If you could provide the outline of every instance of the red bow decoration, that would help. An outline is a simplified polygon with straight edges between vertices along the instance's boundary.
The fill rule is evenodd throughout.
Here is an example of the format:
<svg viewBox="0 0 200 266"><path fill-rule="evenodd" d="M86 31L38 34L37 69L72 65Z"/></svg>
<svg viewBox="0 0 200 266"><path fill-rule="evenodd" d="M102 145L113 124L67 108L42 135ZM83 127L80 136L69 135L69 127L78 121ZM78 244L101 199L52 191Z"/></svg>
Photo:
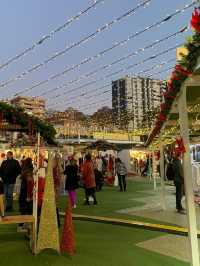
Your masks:
<svg viewBox="0 0 200 266"><path fill-rule="evenodd" d="M176 98L176 96L172 95L169 94L169 92L165 92L167 93L164 93L164 98L167 99L172 99L172 100Z"/></svg>
<svg viewBox="0 0 200 266"><path fill-rule="evenodd" d="M200 13L199 9L195 8L194 12L193 12L191 21L190 24L191 22L191 27L198 32L200 32Z"/></svg>
<svg viewBox="0 0 200 266"><path fill-rule="evenodd" d="M178 80L180 80L180 76L177 75L181 72L177 71L176 67L175 70L172 72L171 77L171 81L173 84L173 81Z"/></svg>
<svg viewBox="0 0 200 266"><path fill-rule="evenodd" d="M161 113L160 112L159 119L158 117L159 121L166 121L166 117L167 119L166 115L165 115Z"/></svg>
<svg viewBox="0 0 200 266"><path fill-rule="evenodd" d="M186 151L183 141L184 140L180 137L178 138L176 138L176 145L175 152L181 154L185 153Z"/></svg>
<svg viewBox="0 0 200 266"><path fill-rule="evenodd" d="M189 76L192 75L192 72L189 71L185 69L179 64L178 63L175 67L175 70L179 72L180 73L185 76Z"/></svg>
<svg viewBox="0 0 200 266"><path fill-rule="evenodd" d="M160 110L163 111L166 109L166 103L162 103L160 106Z"/></svg>
<svg viewBox="0 0 200 266"><path fill-rule="evenodd" d="M156 160L158 160L159 162L160 158L160 151L156 151L155 154L154 152Z"/></svg>

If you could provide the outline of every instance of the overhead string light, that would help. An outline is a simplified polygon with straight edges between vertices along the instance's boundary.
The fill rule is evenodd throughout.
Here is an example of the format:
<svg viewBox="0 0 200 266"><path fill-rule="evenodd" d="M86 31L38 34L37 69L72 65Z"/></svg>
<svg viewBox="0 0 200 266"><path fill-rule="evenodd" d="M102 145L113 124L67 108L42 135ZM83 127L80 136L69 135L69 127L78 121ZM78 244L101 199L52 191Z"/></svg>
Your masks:
<svg viewBox="0 0 200 266"><path fill-rule="evenodd" d="M75 65L73 65L65 69L62 73L58 74L58 75L62 74L63 75L71 71L79 68L83 65L88 63L103 56L107 53L120 46L126 45L129 41L138 36L155 27L158 27L180 13L184 12L184 11L189 8L194 4L189 4L191 5L186 5L181 9L176 10L175 12L169 15L155 23L146 27L140 31L136 32L137 33L132 34L125 39L124 40L115 42L112 46L101 51L97 54L93 56L84 58L82 61ZM0 84L0 88L8 85L18 80L20 80L26 77L26 76L34 71L38 70L43 66L44 66L55 59L61 55L65 54L61 52L56 52L57 56L54 55L49 58L41 63L34 66L25 71L19 75L16 76Z"/></svg>
<svg viewBox="0 0 200 266"><path fill-rule="evenodd" d="M105 106L105 104L108 104L108 106L111 102L111 98L106 98L108 99L103 99L93 102L92 101L88 107L88 104L86 104L80 105L82 104L78 105L80 106L74 107L79 110L81 107L81 111L85 111L91 109L97 108L98 105L98 108ZM121 114L121 118L125 119L127 122L133 120L131 119L133 114L131 113L133 112L127 109L125 114ZM114 124L116 125L118 124L115 120ZM128 100L126 102L128 103L132 101ZM124 106L122 105L120 105L119 108ZM72 106L67 106L67 108L71 107ZM111 93L110 91L110 95L111 97ZM111 109L113 110L112 106ZM108 107L110 107L109 105ZM66 106L65 107L66 109ZM145 115L144 116L145 118Z"/></svg>
<svg viewBox="0 0 200 266"><path fill-rule="evenodd" d="M72 103L72 100L77 99L79 97L83 97L89 94L90 93L98 91L102 91L100 90L107 88L108 86L109 88L111 84L109 83L108 83L103 86L96 89L92 89L81 93L82 94L76 95L72 95L72 96L68 98L66 102L71 101Z"/></svg>
<svg viewBox="0 0 200 266"><path fill-rule="evenodd" d="M112 86L110 85L112 84L108 83L103 86L99 88L96 89L92 89L85 92L83 92L77 95L74 95L66 99L65 104L69 102L70 102L70 104L74 103L76 100L78 98L87 96L87 99L95 96L95 97L106 93L111 90L105 90L100 94L96 94L88 97L87 95L94 92L98 92L106 88ZM144 70L139 72L136 74L133 75L137 76L143 74L144 74L150 71L158 68L162 68L163 66L167 64L175 61L175 59L173 58L168 60L152 66L151 68L148 68ZM54 104L56 104L55 102Z"/></svg>
<svg viewBox="0 0 200 266"><path fill-rule="evenodd" d="M109 99L104 100L106 99L102 99L94 102L91 102L90 106L83 104L85 105L81 105L74 108L77 109L81 108L83 110L87 110L91 108L93 108L93 109L98 106L101 106L105 104L110 104L111 102L112 101L108 98Z"/></svg>
<svg viewBox="0 0 200 266"><path fill-rule="evenodd" d="M93 107L96 105L101 104L101 105L107 103L111 103L111 99L107 98L106 100L104 99L93 102L90 103L90 106ZM87 109L88 108L88 104L82 104L84 105L80 105L76 108L80 109L85 107Z"/></svg>
<svg viewBox="0 0 200 266"><path fill-rule="evenodd" d="M94 95L89 96L87 99L91 99L93 97L101 96L105 94L106 94L106 99L107 102L107 100L112 101L110 100L112 99L107 97L111 96L112 91L110 90L105 90L105 91L98 93ZM82 111L83 110L82 108L89 105L87 104L89 103L84 103L84 105L78 105L80 106L76 107L80 109L80 107ZM130 100L126 100L126 103L133 103L133 101L129 99ZM71 103L66 106L65 104L65 108L67 107L71 107L72 105L72 101ZM132 115L132 112L128 112L128 111L129 110L125 110L129 113L126 114L128 115ZM101 100L97 100L99 101L96 103L101 103L102 100L103 100L104 101L105 99L103 99ZM90 102L89 106L91 106L94 104Z"/></svg>
<svg viewBox="0 0 200 266"><path fill-rule="evenodd" d="M165 50L140 61L129 66L116 72L111 73L105 76L103 76L98 79L82 85L69 91L63 92L62 95L62 100L57 102L54 102L53 106L60 104L66 101L65 98L63 100L63 96L66 95L67 95L72 91L78 90L88 86L91 85L95 84L100 81L106 80L106 79L125 71L130 69L134 67L135 66L141 65L156 58L161 56L174 50L175 50L183 44L181 43L177 45L176 45ZM53 98L59 97L60 95L58 96L58 95Z"/></svg>
<svg viewBox="0 0 200 266"><path fill-rule="evenodd" d="M176 59L174 58L172 58L168 60L155 65L151 67L141 71L136 74L133 75L137 75L146 74L146 73L158 68L161 68L165 65L173 62L174 64L176 61ZM149 76L150 75L146 76L149 77ZM160 71L159 72L160 74Z"/></svg>
<svg viewBox="0 0 200 266"><path fill-rule="evenodd" d="M125 71L126 70L134 67L135 66L144 64L144 63L156 58L169 52L177 49L180 45L181 44L174 46L163 51L147 58L134 64L130 65L127 67L116 72L111 73L98 79L88 83L82 85L70 91L63 93L62 94L62 100L60 101L54 102L53 106L55 106L59 104L65 103L66 99L63 99L64 94L65 95L68 95L68 93L74 90L83 89L81 88L88 87L90 85L96 84L97 82L105 80L110 77L118 74Z"/></svg>
<svg viewBox="0 0 200 266"><path fill-rule="evenodd" d="M164 69L161 71L156 72L152 73L151 74L146 77L150 77L149 78L151 77L156 76L163 73L167 72L175 68L173 67L175 66L171 66L171 67Z"/></svg>
<svg viewBox="0 0 200 266"><path fill-rule="evenodd" d="M76 82L77 82L77 80L88 78L101 71L110 68L114 65L120 63L125 60L137 55L142 52L146 51L148 49L152 48L158 44L171 38L176 36L177 34L182 33L183 33L183 29L177 32L154 42L148 45L143 48L139 48L138 50L133 52L126 56L124 56L118 59L111 63L105 65L93 71L83 75L76 79L67 83L66 83L48 91L48 95L50 91L55 91L61 88L65 88L67 85L71 85ZM96 81L92 81L90 82L80 86L81 87L74 88L53 96L51 97L54 99L62 96L78 89L80 89L86 86L94 84L99 81L103 80L107 78L125 71L142 64L159 56L160 54L151 56L146 59L130 65L117 71L100 78ZM179 47L176 44L176 46L166 50L165 49L164 53L175 49ZM161 52L161 56L162 54L163 52ZM42 94L45 95L46 93ZM187 29L186 27L185 30Z"/></svg>
<svg viewBox="0 0 200 266"><path fill-rule="evenodd" d="M109 90L105 90L102 92L100 92L98 91L104 89L106 87L112 86L110 85L112 84L108 84L104 85L104 86L97 89L93 90L93 92L99 92L95 94L96 95L92 95L86 98L89 99L93 97L97 98L96 97L98 96L111 93L111 92L110 88ZM75 96L74 95L74 99L68 103L69 102L69 98L68 100L64 102L65 107L67 103L70 107L73 103L77 102L77 100L75 100ZM131 99L127 100L127 102L133 103L133 100L129 100ZM157 81L157 85L160 85L161 81ZM55 105L50 105L48 106L52 108ZM88 93L84 93L84 96L89 93L88 91ZM78 98L80 97L76 95L76 98ZM147 86L146 89L149 89ZM85 104L88 105L88 104L89 103ZM91 103L90 104L91 106Z"/></svg>
<svg viewBox="0 0 200 266"><path fill-rule="evenodd" d="M16 61L23 57L32 51L38 46L39 46L48 41L57 33L69 27L74 21L78 20L81 16L86 14L91 10L97 6L98 4L103 3L106 1L104 0L95 0L94 2L85 9L81 11L80 11L65 22L65 23L53 30L49 33L43 36L38 40L34 42L32 46L25 48L25 50L20 53L9 59L4 63L0 65L0 70L6 67L15 61Z"/></svg>
<svg viewBox="0 0 200 266"><path fill-rule="evenodd" d="M158 27L180 13L182 13L187 9L193 6L195 2L193 2L193 3L185 5L182 9L179 9L172 13L173 14L168 15L164 18L140 31L133 34L128 37L127 39L117 42L112 46L106 49L105 49L97 54L88 58L83 59L81 62L75 65L68 67L61 72L51 76L51 77L30 87L20 91L19 94L22 93L26 92L44 84L49 82L50 81L60 77L66 74L70 71L77 69L75 68L79 68L83 65L103 56L106 53L116 48L116 47L124 45L128 43L128 41L141 34L155 27ZM0 85L0 87L8 85L12 81L17 79L17 77L15 77ZM23 77L25 72L21 75L19 75L19 78ZM35 67L31 68L35 70ZM27 71L30 72L30 69Z"/></svg>
<svg viewBox="0 0 200 266"><path fill-rule="evenodd" d="M141 3L140 3L135 7L129 10L125 13L100 27L94 32L90 34L78 41L67 46L62 50L55 53L51 56L42 62L32 67L20 74L0 84L0 87L4 87L18 80L20 80L24 78L29 74L37 70L38 70L49 63L55 60L59 57L64 55L72 49L85 43L93 39L99 34L111 28L116 24L132 15L134 15L138 9L142 7L146 7L152 0L146 0ZM101 56L101 52L100 54L90 58L86 58L80 63L75 66L70 67L70 70L73 70L73 68L77 68L83 64L84 64ZM64 70L62 73L55 75L55 78L65 74ZM104 52L105 54L106 52L107 48ZM111 49L109 47L108 51ZM114 46L113 49L115 48ZM68 72L67 70L66 73Z"/></svg>
<svg viewBox="0 0 200 266"><path fill-rule="evenodd" d="M103 70L105 70L111 67L116 64L121 63L121 62L139 54L142 53L147 50L169 39L177 36L178 35L183 33L188 30L188 27L184 27L176 32L165 37L159 40L157 40L150 44L133 52L118 59L114 61L113 62L100 67L91 72L84 74L77 78L73 80L63 84L55 88L47 90L43 93L38 96L42 96L47 94L46 93L50 94L48 93L54 92L60 89L64 88L69 85L71 86L71 85L80 81L83 79L88 79L88 77L94 76L94 75ZM20 91L13 95L13 96L17 96L23 93L25 93L32 90L37 87L42 85L45 84L51 80L55 79L55 75L53 76L52 76L48 79L40 82L34 85L33 86ZM62 94L59 94L59 96L62 96Z"/></svg>

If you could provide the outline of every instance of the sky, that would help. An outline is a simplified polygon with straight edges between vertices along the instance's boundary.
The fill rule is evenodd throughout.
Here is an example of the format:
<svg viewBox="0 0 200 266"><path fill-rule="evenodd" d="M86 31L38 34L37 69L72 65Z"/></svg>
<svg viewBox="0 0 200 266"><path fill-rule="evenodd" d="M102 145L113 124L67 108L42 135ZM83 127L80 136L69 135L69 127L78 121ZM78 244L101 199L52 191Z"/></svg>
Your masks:
<svg viewBox="0 0 200 266"><path fill-rule="evenodd" d="M188 4L192 2L191 0L151 0L147 6L137 9L133 15L127 17L106 30L99 33L92 39L75 47L56 59L21 79L2 87L1 86L4 82L21 74L36 65L42 63L51 56L94 32L101 27L124 14L145 0L105 0L86 14L82 15L78 20L72 22L70 26L55 34L47 41L38 46L24 56L0 69L0 98L12 98L17 92L21 95L41 96L46 99L48 109L63 110L71 106L77 108L86 113L92 113L103 105L111 106L111 82L126 75L134 75L147 69L158 65L164 62L171 61L161 67L145 73L159 79L165 79L170 76L170 71L163 70L175 66L176 54L175 50L126 70L129 65L134 64L176 45L184 43L187 37L191 35L190 30L170 39L127 59L87 77L86 74L111 63L152 43L176 32L189 24L193 8L190 8L158 27L151 29L127 42L127 44L113 49L101 56L59 77L24 92L24 90L33 86L66 69L78 64L85 59L93 56L110 47L115 43L128 38L128 36L142 30ZM20 0L16 1L10 0L5 0L1 2L0 17L0 34L1 38L0 61L0 66L35 43L44 36L64 23L79 12L90 6L95 1L83 0ZM115 72L119 72L109 77L105 76ZM153 73L164 71L158 75ZM61 84L67 85L59 88ZM69 83L74 80L78 81Z"/></svg>

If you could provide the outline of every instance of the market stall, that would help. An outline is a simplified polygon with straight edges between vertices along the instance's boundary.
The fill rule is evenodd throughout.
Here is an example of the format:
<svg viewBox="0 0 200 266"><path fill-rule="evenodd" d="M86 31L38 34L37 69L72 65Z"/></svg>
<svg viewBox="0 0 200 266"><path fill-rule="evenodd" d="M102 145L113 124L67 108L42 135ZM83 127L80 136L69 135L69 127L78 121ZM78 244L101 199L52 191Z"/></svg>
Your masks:
<svg viewBox="0 0 200 266"><path fill-rule="evenodd" d="M164 176L164 158L163 153L165 145L177 141L179 152L182 154L184 178L186 197L187 212L189 236L190 241L191 261L192 265L199 266L199 254L197 236L196 214L194 200L192 173L190 146L192 140L200 136L199 131L195 126L193 126L199 112L200 86L200 30L199 26L200 20L200 13L198 9L195 9L192 17L191 24L194 30L194 34L185 45L187 51L186 54L182 54L181 58L175 68L169 81L168 81L166 90L164 96L165 101L160 105L160 113L156 118L155 125L148 138L146 145L158 150L160 150L161 156L161 168L162 200L164 204L165 199Z"/></svg>

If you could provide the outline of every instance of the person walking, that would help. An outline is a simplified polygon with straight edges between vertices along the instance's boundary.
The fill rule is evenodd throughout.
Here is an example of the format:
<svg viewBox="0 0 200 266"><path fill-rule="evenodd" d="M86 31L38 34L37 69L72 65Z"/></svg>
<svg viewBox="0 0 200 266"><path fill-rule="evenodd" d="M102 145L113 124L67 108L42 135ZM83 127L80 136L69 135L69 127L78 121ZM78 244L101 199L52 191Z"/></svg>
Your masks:
<svg viewBox="0 0 200 266"><path fill-rule="evenodd" d="M85 157L85 161L83 165L82 174L82 176L84 184L85 190L85 194L86 198L85 205L89 205L89 199L90 195L92 197L94 201L94 205L98 204L97 203L95 191L96 186L94 170L93 164L91 159L91 155L89 154L88 153Z"/></svg>
<svg viewBox="0 0 200 266"><path fill-rule="evenodd" d="M107 167L107 183L109 186L113 186L114 184L114 178L115 180L114 175L114 161L111 155L109 155Z"/></svg>
<svg viewBox="0 0 200 266"><path fill-rule="evenodd" d="M21 215L32 214L32 202L33 200L31 190L33 190L33 171L34 167L33 166L32 159L30 158L28 158L24 160L23 165L21 172L21 183L19 199L19 208Z"/></svg>
<svg viewBox="0 0 200 266"><path fill-rule="evenodd" d="M98 156L95 161L95 165L94 169L95 177L96 187L96 191L100 191L102 190L103 182L103 178L102 171L103 163L101 157Z"/></svg>
<svg viewBox="0 0 200 266"><path fill-rule="evenodd" d="M176 188L176 208L178 213L185 213L185 209L182 207L182 203L181 202L184 190L184 183L183 170L181 162L181 155L180 153L176 153L173 160L173 166L172 164L174 175L174 184Z"/></svg>
<svg viewBox="0 0 200 266"><path fill-rule="evenodd" d="M76 190L79 186L78 181L79 181L78 172L78 166L75 159L71 159L69 164L66 167L64 173L66 175L65 190L69 191L68 192L68 193L72 208L76 208L76 200L77 202Z"/></svg>
<svg viewBox="0 0 200 266"><path fill-rule="evenodd" d="M4 190L6 207L6 211L12 211L13 209L13 194L14 188L16 181L17 176L20 175L21 171L21 168L19 162L13 158L13 153L10 151L8 151L7 154L7 158L6 160L2 162L0 169L0 177L2 178L4 186Z"/></svg>
<svg viewBox="0 0 200 266"><path fill-rule="evenodd" d="M31 158L27 158L23 161L23 165L21 171L21 182L19 198L19 210L21 215L31 215L33 211L33 189L34 185L33 172L34 168L33 166L32 159ZM27 232L28 227L27 226L26 224L22 223L20 223L17 230L19 232Z"/></svg>
<svg viewBox="0 0 200 266"><path fill-rule="evenodd" d="M121 193L122 191L126 191L126 182L127 170L125 164L120 160L122 159L118 158L116 160L116 171L118 178L119 185Z"/></svg>

